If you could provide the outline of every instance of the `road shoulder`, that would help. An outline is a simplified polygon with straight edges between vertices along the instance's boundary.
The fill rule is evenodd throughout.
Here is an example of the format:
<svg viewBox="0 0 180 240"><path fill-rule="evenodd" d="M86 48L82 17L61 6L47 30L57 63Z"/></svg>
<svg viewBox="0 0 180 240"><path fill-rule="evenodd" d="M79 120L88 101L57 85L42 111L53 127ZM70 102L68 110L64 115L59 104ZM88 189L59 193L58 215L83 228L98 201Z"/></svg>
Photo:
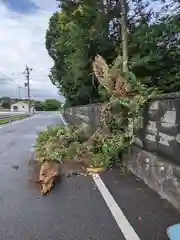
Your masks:
<svg viewBox="0 0 180 240"><path fill-rule="evenodd" d="M144 182L139 179L129 172L127 173L121 173L118 168L114 168L114 169L101 174L101 178L110 192L114 198L116 202L120 207L131 225L136 231L141 240L163 240L168 239L166 232L167 228L172 225L178 223L180 219L180 214L167 200L161 199L159 195L148 187Z"/></svg>

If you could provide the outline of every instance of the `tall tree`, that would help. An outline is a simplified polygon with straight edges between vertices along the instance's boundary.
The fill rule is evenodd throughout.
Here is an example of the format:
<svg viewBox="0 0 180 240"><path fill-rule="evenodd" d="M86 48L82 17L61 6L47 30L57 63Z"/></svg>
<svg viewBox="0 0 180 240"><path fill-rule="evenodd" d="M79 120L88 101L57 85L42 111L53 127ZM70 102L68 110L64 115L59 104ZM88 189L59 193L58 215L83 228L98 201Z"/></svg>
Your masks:
<svg viewBox="0 0 180 240"><path fill-rule="evenodd" d="M46 111L55 111L60 109L61 108L61 104L58 100L54 99L47 99L43 104L43 110Z"/></svg>
<svg viewBox="0 0 180 240"><path fill-rule="evenodd" d="M109 33L110 31L109 27L110 17L112 13L112 2L105 5L104 1L87 1L79 1L78 4L73 1L61 1L61 13L56 13L51 17L49 27L46 36L46 47L55 64L51 71L50 77L53 83L57 85L67 100L74 105L81 104L86 104L92 102L100 101L101 97L98 90L98 84L92 73L92 60L98 53L105 57L108 62L112 61L116 55L114 49L116 46L110 37Z"/></svg>
<svg viewBox="0 0 180 240"><path fill-rule="evenodd" d="M0 100L0 106L6 109L10 109L11 103L11 99L8 97L1 97Z"/></svg>
<svg viewBox="0 0 180 240"><path fill-rule="evenodd" d="M167 8L170 9L170 5L163 7L165 11L155 12L151 6L151 1L146 3L142 0L132 0L127 2L126 0L110 0L106 1L100 0L62 0L57 2L59 2L61 11L56 13L51 17L48 30L46 36L46 47L50 56L54 61L54 65L50 73L50 79L59 89L61 93L65 96L69 105L76 105L87 104L92 102L101 101L102 97L99 93L99 86L92 73L92 61L97 54L102 55L110 64L118 54L123 53L124 71L127 71L127 66L135 73L139 80L148 86L156 86L165 92L180 90L180 84L178 80L180 75L179 58L179 37L178 33L180 29L178 24L179 16L177 9L171 14Z"/></svg>

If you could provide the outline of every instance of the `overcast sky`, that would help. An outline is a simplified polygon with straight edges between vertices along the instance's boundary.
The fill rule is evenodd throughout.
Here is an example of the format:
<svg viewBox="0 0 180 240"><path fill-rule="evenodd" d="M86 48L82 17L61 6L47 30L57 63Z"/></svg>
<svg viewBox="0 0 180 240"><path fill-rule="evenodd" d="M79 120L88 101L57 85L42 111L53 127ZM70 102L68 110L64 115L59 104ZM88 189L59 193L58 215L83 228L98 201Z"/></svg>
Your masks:
<svg viewBox="0 0 180 240"><path fill-rule="evenodd" d="M7 96L18 97L18 85L21 86L21 97L27 97L27 89L24 88L24 76L21 74L25 68L26 63L33 68L30 85L31 85L31 92L32 98L59 98L56 88L51 83L48 77L49 71L52 65L52 59L49 57L45 48L45 34L50 16L56 11L56 0L0 0L0 73L0 96ZM15 81L10 81L12 77ZM5 77L9 77L9 80Z"/></svg>

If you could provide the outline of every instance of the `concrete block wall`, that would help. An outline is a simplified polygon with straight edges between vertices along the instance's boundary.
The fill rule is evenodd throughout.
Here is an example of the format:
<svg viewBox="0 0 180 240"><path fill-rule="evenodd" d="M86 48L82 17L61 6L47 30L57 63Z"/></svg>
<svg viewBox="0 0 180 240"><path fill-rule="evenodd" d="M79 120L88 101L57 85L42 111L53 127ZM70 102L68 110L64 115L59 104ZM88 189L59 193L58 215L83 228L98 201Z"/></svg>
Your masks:
<svg viewBox="0 0 180 240"><path fill-rule="evenodd" d="M180 210L180 166L177 165L146 151L141 148L134 145L126 156L124 156L124 160L125 160L128 168L131 172L143 180L148 186L156 191L162 198L166 199L174 205L174 207Z"/></svg>

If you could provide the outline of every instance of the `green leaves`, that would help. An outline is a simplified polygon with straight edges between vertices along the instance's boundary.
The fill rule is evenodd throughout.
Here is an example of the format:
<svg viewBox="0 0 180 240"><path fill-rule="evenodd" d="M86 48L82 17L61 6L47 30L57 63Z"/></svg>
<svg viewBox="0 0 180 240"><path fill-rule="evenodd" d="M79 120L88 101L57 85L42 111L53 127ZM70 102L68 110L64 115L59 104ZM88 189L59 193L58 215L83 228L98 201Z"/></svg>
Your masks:
<svg viewBox="0 0 180 240"><path fill-rule="evenodd" d="M43 110L46 111L56 111L60 109L61 108L61 104L58 100L54 99L48 99L44 101L43 106Z"/></svg>
<svg viewBox="0 0 180 240"><path fill-rule="evenodd" d="M46 36L46 47L50 56L54 61L54 66L51 70L50 77L51 81L58 87L60 91L66 98L69 104L74 105L80 105L92 102L103 101L109 97L103 92L99 93L99 85L96 80L92 75L92 61L97 54L103 55L108 64L112 64L113 61L121 51L122 47L120 32L120 6L119 1L101 1L93 0L94 1L85 0L77 1L67 0L60 1L61 12L57 12L51 17ZM180 91L179 75L180 71L180 51L179 47L180 43L179 34L180 30L179 19L179 14L177 10L173 12L173 16L168 9L170 8L170 3L166 3L169 7L160 10L159 13L151 9L150 1L145 3L141 0L133 0L129 3L128 26L129 31L128 38L129 69L137 76L139 82L149 87L156 87L165 92ZM121 65L121 60L119 57L114 65Z"/></svg>
<svg viewBox="0 0 180 240"><path fill-rule="evenodd" d="M114 48L112 40L109 37L109 30L108 25L110 13L106 12L107 8L101 1L86 1L88 0L76 3L73 1L61 1L61 11L54 14L51 18L49 24L49 28L46 35L46 47L50 56L54 59L54 66L51 70L50 77L51 81L58 87L60 91L66 98L69 104L74 105L81 105L100 101L105 98L99 92L99 87L97 81L92 74L92 62L97 53L101 54L111 61L115 57Z"/></svg>
<svg viewBox="0 0 180 240"><path fill-rule="evenodd" d="M160 18L150 24L139 23L139 25L132 34L130 34L129 50L130 64L130 68L135 74L140 81L145 84L149 87L156 87L165 92L169 92L178 91L180 88L180 83L178 86L176 77L178 72L180 72L180 68L178 63L180 59L180 51L179 47L180 42L179 35L180 27L177 21L178 15L179 14L169 15L166 14L163 18Z"/></svg>
<svg viewBox="0 0 180 240"><path fill-rule="evenodd" d="M126 95L118 95L113 92L108 102L102 110L101 117L100 126L92 137L89 130L89 127L80 126L79 128L75 128L68 126L63 128L61 127L50 128L45 132L40 135L37 141L37 158L40 162L47 161L58 161L62 162L71 160L76 161L80 161L85 158L90 167L102 167L106 169L111 167L122 159L118 159L123 156L124 151L134 142L136 132L139 127L140 120L142 116L144 106L151 95L155 93L153 89L150 91L138 81L134 74L130 73L128 77L125 81L122 76L116 75L112 79L113 73L108 71L107 76L109 80L121 81L122 84L127 81L130 86L130 92L136 90L136 94L131 95L130 96L128 90ZM121 67L115 61L115 65L110 67L117 73Z"/></svg>

